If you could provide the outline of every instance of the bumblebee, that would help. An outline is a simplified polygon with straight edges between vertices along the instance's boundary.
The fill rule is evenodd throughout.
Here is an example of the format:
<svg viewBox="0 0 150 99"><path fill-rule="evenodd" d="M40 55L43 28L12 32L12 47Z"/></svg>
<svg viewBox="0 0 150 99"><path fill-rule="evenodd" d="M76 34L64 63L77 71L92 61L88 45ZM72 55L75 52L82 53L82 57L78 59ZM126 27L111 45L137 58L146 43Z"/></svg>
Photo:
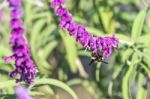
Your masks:
<svg viewBox="0 0 150 99"><path fill-rule="evenodd" d="M94 63L101 62L107 64L109 63L104 61L103 60L102 55L98 54L96 55L92 54L91 61L89 64L90 65Z"/></svg>

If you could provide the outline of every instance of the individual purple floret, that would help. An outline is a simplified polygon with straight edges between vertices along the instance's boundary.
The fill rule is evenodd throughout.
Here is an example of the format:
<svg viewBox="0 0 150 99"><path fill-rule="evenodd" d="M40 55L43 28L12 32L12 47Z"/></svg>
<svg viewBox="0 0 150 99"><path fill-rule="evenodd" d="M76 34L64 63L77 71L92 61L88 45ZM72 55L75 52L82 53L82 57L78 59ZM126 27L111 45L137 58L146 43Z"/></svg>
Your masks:
<svg viewBox="0 0 150 99"><path fill-rule="evenodd" d="M62 6L60 5L64 4L65 0L55 0L51 3L51 7L54 8L56 6Z"/></svg>
<svg viewBox="0 0 150 99"><path fill-rule="evenodd" d="M16 7L20 7L21 5L21 0L8 0L9 4L9 6L13 8Z"/></svg>
<svg viewBox="0 0 150 99"><path fill-rule="evenodd" d="M67 9L62 6L62 5L64 2L64 0L60 1L62 0L53 0L51 4L51 7L54 8L55 6L59 6L58 7L55 12L56 15L60 17L60 21L59 26L64 29L68 31L70 36L74 36L77 42L80 42L82 46L87 48L91 50L94 55L95 53L95 55L100 53L101 51L102 53L102 58L106 58L110 56L112 52L112 48L118 48L119 42L119 41L114 35L111 37L95 37L86 30L85 26L81 25L77 23L72 20L72 16L71 13L69 13Z"/></svg>
<svg viewBox="0 0 150 99"><path fill-rule="evenodd" d="M32 83L34 80L36 73L36 67L32 59L31 58L30 48L28 44L27 45L27 41L23 36L23 35L25 31L23 27L23 22L21 18L22 14L21 5L21 0L8 0L11 10L11 19L10 24L11 30L11 34L9 42L11 46L13 53L13 55L9 56L5 56L4 59L6 63L11 61L15 61L15 63L16 69L9 73L10 78L11 77L15 77L16 75L20 75L20 77L16 79L16 82L26 81L24 82L28 83ZM18 98L21 99L25 99L23 98Z"/></svg>
<svg viewBox="0 0 150 99"><path fill-rule="evenodd" d="M17 86L15 90L16 95L16 99L32 99L32 98L28 93L28 92L27 88L21 86Z"/></svg>

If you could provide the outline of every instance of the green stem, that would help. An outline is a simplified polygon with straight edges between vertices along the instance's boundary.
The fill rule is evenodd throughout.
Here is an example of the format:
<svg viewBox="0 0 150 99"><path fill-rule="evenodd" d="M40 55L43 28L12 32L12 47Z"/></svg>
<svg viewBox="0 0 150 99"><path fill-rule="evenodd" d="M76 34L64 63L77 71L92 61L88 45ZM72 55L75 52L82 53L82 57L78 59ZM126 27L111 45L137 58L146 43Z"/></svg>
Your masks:
<svg viewBox="0 0 150 99"><path fill-rule="evenodd" d="M147 95L147 88L145 86L147 85L143 85L144 76L141 74L139 74L139 87L138 92L136 98L137 99L146 99Z"/></svg>
<svg viewBox="0 0 150 99"><path fill-rule="evenodd" d="M92 0L93 2L93 6L97 14L99 22L102 27L103 31L106 32L106 31L102 23L102 19L101 18L100 13L96 4L96 0Z"/></svg>
<svg viewBox="0 0 150 99"><path fill-rule="evenodd" d="M141 60L142 59L138 59L138 57L137 53L135 53L132 55L132 59L130 63L128 61L129 67L124 77L123 76L122 87L122 93L123 99L132 99L131 95L130 94L130 90L129 86L130 88L129 84L130 78L131 78L133 74L136 69L137 65Z"/></svg>
<svg viewBox="0 0 150 99"><path fill-rule="evenodd" d="M128 70L124 77L123 76L122 87L122 91L123 99L131 99L129 87L129 80L133 70L135 66L133 65L131 65Z"/></svg>

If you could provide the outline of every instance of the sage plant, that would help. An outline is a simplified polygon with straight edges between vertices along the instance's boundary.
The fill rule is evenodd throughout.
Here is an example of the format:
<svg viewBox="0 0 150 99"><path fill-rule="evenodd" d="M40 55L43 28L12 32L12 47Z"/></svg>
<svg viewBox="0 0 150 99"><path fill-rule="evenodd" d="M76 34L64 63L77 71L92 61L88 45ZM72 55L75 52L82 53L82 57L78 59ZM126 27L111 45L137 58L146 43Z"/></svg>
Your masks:
<svg viewBox="0 0 150 99"><path fill-rule="evenodd" d="M55 12L56 15L60 17L60 20L59 27L68 31L70 36L74 36L77 42L80 42L82 46L91 50L92 52L92 54L97 55L100 51L102 54L102 58L106 58L109 57L112 52L112 48L118 48L119 40L113 35L114 36L102 37L96 37L92 35L92 34L87 31L85 26L77 23L72 20L72 15L67 9L63 7L63 5L65 1L66 0L53 0L50 6L52 7L50 8L53 8L57 6L57 8Z"/></svg>
<svg viewBox="0 0 150 99"><path fill-rule="evenodd" d="M9 73L10 78L11 77L15 77L17 74L21 76L20 77L16 79L16 82L26 81L24 82L28 83L32 83L34 80L36 72L36 67L32 59L31 58L30 47L27 42L27 41L23 35L25 32L23 25L23 22L21 18L23 14L22 7L22 0L8 0L9 6L11 10L10 14L11 18L10 22L11 34L9 42L10 43L13 54L14 55L9 56L5 56L4 59L6 63L13 60L15 61L15 65L16 69Z"/></svg>

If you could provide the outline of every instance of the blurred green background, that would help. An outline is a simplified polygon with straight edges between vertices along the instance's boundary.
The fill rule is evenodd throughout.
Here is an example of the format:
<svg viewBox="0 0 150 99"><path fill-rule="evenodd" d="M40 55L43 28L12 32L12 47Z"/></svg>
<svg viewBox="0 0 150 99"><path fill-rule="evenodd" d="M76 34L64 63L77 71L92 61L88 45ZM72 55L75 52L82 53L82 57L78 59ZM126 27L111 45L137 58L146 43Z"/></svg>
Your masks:
<svg viewBox="0 0 150 99"><path fill-rule="evenodd" d="M13 63L8 64L4 64L2 57L7 56L12 54L11 49L9 43L10 31L9 24L10 18L9 14L10 10L6 1L0 0L0 99L15 99L14 87L18 85L23 85L29 87L30 93L34 99L150 99L150 53L150 13L149 8L150 4L150 0L66 0L65 5L64 5L73 15L73 19L77 22L86 26L88 31L96 36L105 36L114 34L118 37L120 41L120 45L119 49L114 49L112 56L105 60L109 64L97 63L90 66L88 65L91 60L91 52L87 51L85 52L81 45L75 42L74 38L69 36L67 32L58 28L59 21L58 17L54 14L54 10L49 7L51 1L45 0L23 0L23 6L24 14L23 18L24 22L24 26L26 30L25 37L27 37L29 43L31 47L32 56L34 60L37 65L38 69L37 77L34 85L27 85L23 83L16 84L14 80L8 77L8 73L14 69L15 67Z"/></svg>

